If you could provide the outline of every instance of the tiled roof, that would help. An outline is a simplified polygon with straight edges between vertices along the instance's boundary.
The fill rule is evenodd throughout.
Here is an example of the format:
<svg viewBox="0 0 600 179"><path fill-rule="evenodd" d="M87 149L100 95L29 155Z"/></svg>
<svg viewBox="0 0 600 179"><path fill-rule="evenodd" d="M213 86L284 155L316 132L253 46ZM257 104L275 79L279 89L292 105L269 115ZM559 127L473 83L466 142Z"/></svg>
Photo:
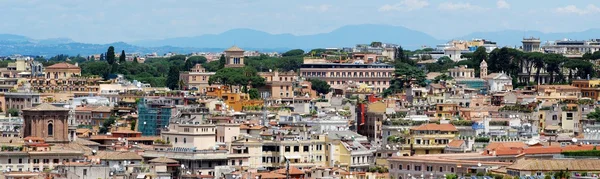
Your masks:
<svg viewBox="0 0 600 179"><path fill-rule="evenodd" d="M105 151L100 151L94 156L102 160L143 160L143 158L139 155L137 153L131 152L123 152Z"/></svg>
<svg viewBox="0 0 600 179"><path fill-rule="evenodd" d="M107 106L102 106L98 107L92 110L94 112L111 112L112 110L112 108Z"/></svg>
<svg viewBox="0 0 600 179"><path fill-rule="evenodd" d="M295 167L290 167L289 170L289 174L292 175L300 175L305 174L305 172ZM274 171L275 173L286 174L286 169L284 168L280 169Z"/></svg>
<svg viewBox="0 0 600 179"><path fill-rule="evenodd" d="M148 161L151 163L178 163L178 161L168 158L164 157L158 157L160 158L156 158Z"/></svg>
<svg viewBox="0 0 600 179"><path fill-rule="evenodd" d="M526 146L527 145L523 142L492 142L484 149L489 150L494 150L500 148L521 148Z"/></svg>
<svg viewBox="0 0 600 179"><path fill-rule="evenodd" d="M95 108L94 107L86 106L78 106L80 107L76 107L75 110L77 112L87 111L91 111Z"/></svg>
<svg viewBox="0 0 600 179"><path fill-rule="evenodd" d="M514 164L507 167L507 169L511 169L525 171L557 171L561 170L580 171L597 171L600 167L600 160L594 159L562 159L558 160L557 159L553 160L519 160Z"/></svg>
<svg viewBox="0 0 600 179"><path fill-rule="evenodd" d="M78 66L64 62L63 63L59 63L46 67L46 69L81 69Z"/></svg>
<svg viewBox="0 0 600 179"><path fill-rule="evenodd" d="M454 125L450 124L425 124L423 125L422 125L411 128L411 130L428 131L458 131L456 127Z"/></svg>
<svg viewBox="0 0 600 179"><path fill-rule="evenodd" d="M23 111L69 111L69 109L65 108L57 107L51 104L47 103L43 103L41 104L31 108L23 109Z"/></svg>
<svg viewBox="0 0 600 179"><path fill-rule="evenodd" d="M231 47L224 51L227 52L243 52L244 50L240 48L235 45Z"/></svg>
<svg viewBox="0 0 600 179"><path fill-rule="evenodd" d="M448 147L457 148L461 147L465 142L464 140L453 140L447 144Z"/></svg>

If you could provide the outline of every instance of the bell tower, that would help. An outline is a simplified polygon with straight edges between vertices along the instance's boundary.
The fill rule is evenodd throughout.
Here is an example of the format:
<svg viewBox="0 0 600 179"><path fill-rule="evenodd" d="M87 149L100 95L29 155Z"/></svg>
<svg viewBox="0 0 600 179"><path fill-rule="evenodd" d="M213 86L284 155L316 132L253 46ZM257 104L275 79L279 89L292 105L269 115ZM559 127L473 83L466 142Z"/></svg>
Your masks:
<svg viewBox="0 0 600 179"><path fill-rule="evenodd" d="M485 60L483 60L480 64L480 78L484 78L487 77L488 73L488 68L487 68L488 66Z"/></svg>

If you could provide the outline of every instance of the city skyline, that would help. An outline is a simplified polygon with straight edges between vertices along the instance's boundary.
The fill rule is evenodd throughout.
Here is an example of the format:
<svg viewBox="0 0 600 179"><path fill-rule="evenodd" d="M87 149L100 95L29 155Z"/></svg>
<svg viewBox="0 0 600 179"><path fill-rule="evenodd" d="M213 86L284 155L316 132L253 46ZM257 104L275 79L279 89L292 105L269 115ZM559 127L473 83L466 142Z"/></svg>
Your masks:
<svg viewBox="0 0 600 179"><path fill-rule="evenodd" d="M487 1L459 1L409 0L370 2L316 1L283 2L270 0L264 1L253 1L237 0L224 2L210 1L183 2L175 0L144 2L134 0L125 2L111 1L104 2L96 1L55 1L51 2L32 0L3 2L4 7L0 7L8 15L0 17L4 23L0 25L0 34L18 34L36 39L59 38L68 38L78 42L93 43L108 43L120 41L128 42L179 37L190 37L208 34L218 34L229 30L242 28L262 31L273 34L309 35L329 32L343 26L361 24L381 24L399 26L426 33L438 39L449 39L466 35L471 33L510 30L552 32L577 32L600 27L594 23L592 17L600 12L600 8L597 2L591 1L566 2L562 1L528 1L524 2L507 0Z"/></svg>

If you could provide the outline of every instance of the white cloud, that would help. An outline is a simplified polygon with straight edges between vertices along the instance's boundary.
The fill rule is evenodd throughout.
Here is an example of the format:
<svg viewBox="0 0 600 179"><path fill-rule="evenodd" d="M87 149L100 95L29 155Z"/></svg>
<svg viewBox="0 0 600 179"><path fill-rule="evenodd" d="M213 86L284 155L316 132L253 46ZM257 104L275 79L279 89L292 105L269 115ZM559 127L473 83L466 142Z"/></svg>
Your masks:
<svg viewBox="0 0 600 179"><path fill-rule="evenodd" d="M439 4L438 8L442 10L453 10L451 11L458 10L484 10L485 8L475 5L473 5L469 3L457 3L445 2L447 3L443 3Z"/></svg>
<svg viewBox="0 0 600 179"><path fill-rule="evenodd" d="M303 8L309 11L312 11L325 12L330 10L331 6L332 5L325 4L321 4L323 5L315 6L306 6Z"/></svg>
<svg viewBox="0 0 600 179"><path fill-rule="evenodd" d="M562 7L556 8L556 12L560 13L577 14L581 15L590 14L600 13L600 8L592 4L590 4L583 8L581 9L574 5L568 5L564 7Z"/></svg>
<svg viewBox="0 0 600 179"><path fill-rule="evenodd" d="M394 4L386 4L379 8L379 11L383 12L390 11L411 11L423 8L429 5L429 2L425 0L402 0L401 2Z"/></svg>
<svg viewBox="0 0 600 179"><path fill-rule="evenodd" d="M510 8L510 4L504 0L498 0L496 4L497 4L497 8L500 9L508 9Z"/></svg>

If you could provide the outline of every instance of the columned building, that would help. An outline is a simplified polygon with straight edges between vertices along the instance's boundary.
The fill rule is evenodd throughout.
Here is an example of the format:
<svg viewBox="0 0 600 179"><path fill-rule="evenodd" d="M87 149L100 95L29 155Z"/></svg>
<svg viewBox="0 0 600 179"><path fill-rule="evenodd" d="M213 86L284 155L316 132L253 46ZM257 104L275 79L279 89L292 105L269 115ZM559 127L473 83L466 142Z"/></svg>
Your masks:
<svg viewBox="0 0 600 179"><path fill-rule="evenodd" d="M531 37L529 38L523 38L522 43L522 50L525 52L541 52L540 43L540 38L537 38Z"/></svg>
<svg viewBox="0 0 600 179"><path fill-rule="evenodd" d="M68 123L69 109L65 108L57 107L47 103L43 103L39 105L32 108L23 109L24 125L24 137L37 137L45 139L46 142L50 143L54 142L55 143L69 142L68 129L69 124Z"/></svg>

